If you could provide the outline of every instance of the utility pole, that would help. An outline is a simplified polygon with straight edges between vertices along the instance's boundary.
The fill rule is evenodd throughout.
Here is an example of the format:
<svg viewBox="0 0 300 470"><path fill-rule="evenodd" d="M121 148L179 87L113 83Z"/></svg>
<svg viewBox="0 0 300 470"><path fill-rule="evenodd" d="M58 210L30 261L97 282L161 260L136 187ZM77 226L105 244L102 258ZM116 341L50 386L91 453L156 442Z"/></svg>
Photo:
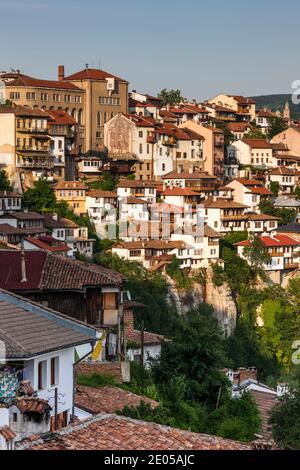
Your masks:
<svg viewBox="0 0 300 470"><path fill-rule="evenodd" d="M58 430L58 388L56 387L54 391L54 405L55 423L55 431Z"/></svg>

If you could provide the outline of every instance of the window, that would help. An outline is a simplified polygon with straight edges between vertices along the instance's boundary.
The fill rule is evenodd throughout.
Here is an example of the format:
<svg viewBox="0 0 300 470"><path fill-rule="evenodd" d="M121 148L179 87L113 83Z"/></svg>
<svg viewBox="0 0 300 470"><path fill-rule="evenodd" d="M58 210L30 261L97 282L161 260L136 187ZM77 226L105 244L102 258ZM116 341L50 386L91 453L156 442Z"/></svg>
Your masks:
<svg viewBox="0 0 300 470"><path fill-rule="evenodd" d="M59 357L53 357L55 358L51 358L51 386L58 385L59 381Z"/></svg>
<svg viewBox="0 0 300 470"><path fill-rule="evenodd" d="M60 102L60 95L58 94L53 94L53 101L56 102Z"/></svg>
<svg viewBox="0 0 300 470"><path fill-rule="evenodd" d="M38 363L38 390L42 390L47 388L47 361L42 361Z"/></svg>
<svg viewBox="0 0 300 470"><path fill-rule="evenodd" d="M74 102L77 103L81 103L82 101L82 97L77 95L74 97Z"/></svg>
<svg viewBox="0 0 300 470"><path fill-rule="evenodd" d="M48 101L48 97L49 99L48 93L41 93L41 101Z"/></svg>
<svg viewBox="0 0 300 470"><path fill-rule="evenodd" d="M19 100L20 98L20 93L18 92L10 92L9 96L10 98L10 100Z"/></svg>
<svg viewBox="0 0 300 470"><path fill-rule="evenodd" d="M129 256L132 258L133 257L140 257L141 255L141 250L130 250Z"/></svg>
<svg viewBox="0 0 300 470"><path fill-rule="evenodd" d="M26 95L26 100L36 100L36 93L34 92L27 92Z"/></svg>
<svg viewBox="0 0 300 470"><path fill-rule="evenodd" d="M139 153L142 154L143 152L143 144L140 144L139 147Z"/></svg>
<svg viewBox="0 0 300 470"><path fill-rule="evenodd" d="M163 173L166 169L166 166L163 162L162 167L162 168Z"/></svg>
<svg viewBox="0 0 300 470"><path fill-rule="evenodd" d="M139 138L143 138L143 131L139 131Z"/></svg>
<svg viewBox="0 0 300 470"><path fill-rule="evenodd" d="M108 114L106 111L104 114L104 122L105 124L108 120Z"/></svg>
<svg viewBox="0 0 300 470"><path fill-rule="evenodd" d="M71 103L71 95L65 95L64 98L65 103Z"/></svg>
<svg viewBox="0 0 300 470"><path fill-rule="evenodd" d="M101 112L98 112L97 115L97 126L100 127L101 125Z"/></svg>

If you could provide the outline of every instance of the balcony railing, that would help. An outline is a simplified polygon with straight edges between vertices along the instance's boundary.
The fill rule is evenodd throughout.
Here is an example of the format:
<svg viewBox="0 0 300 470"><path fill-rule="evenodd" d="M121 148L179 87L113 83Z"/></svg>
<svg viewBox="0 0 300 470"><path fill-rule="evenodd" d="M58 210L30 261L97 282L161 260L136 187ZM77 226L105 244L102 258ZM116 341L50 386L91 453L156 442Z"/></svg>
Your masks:
<svg viewBox="0 0 300 470"><path fill-rule="evenodd" d="M18 143L16 147L18 151L23 152L49 152L49 146L45 147L39 147L32 145L20 145Z"/></svg>
<svg viewBox="0 0 300 470"><path fill-rule="evenodd" d="M48 129L47 128L43 128L34 126L26 126L24 127L17 127L17 132L34 133L39 134L37 133L46 134L48 133Z"/></svg>
<svg viewBox="0 0 300 470"><path fill-rule="evenodd" d="M53 167L54 165L52 160L44 160L35 159L31 160L18 160L17 163L17 167L24 168L29 168L48 169L53 169Z"/></svg>

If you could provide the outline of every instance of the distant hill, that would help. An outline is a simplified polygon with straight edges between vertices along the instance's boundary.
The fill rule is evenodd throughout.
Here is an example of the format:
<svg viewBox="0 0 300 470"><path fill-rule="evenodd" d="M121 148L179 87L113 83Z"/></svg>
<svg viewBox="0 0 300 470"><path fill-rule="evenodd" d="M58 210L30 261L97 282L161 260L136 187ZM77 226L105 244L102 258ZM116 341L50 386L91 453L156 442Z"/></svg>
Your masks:
<svg viewBox="0 0 300 470"><path fill-rule="evenodd" d="M291 111L291 117L295 119L300 118L300 105L295 105L292 103L292 99L291 95L287 94L278 94L274 95L268 95L251 97L256 101L257 109L265 108L264 107L268 108L272 111L278 111L282 112L287 100L289 102Z"/></svg>

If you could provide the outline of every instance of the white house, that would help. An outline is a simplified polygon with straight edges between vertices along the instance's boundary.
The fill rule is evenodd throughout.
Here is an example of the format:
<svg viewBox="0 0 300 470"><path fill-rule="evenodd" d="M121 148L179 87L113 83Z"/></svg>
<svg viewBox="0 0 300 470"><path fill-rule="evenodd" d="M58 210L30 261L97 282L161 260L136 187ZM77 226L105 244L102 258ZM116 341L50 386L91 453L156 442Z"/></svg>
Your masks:
<svg viewBox="0 0 300 470"><path fill-rule="evenodd" d="M243 204L249 207L246 211L257 213L261 212L260 211L259 206L262 200L263 199L272 197L272 192L266 188L262 186L261 182L257 180L249 180L245 178L234 179L234 180L227 184L227 187L234 189L233 193L233 197L235 201Z"/></svg>
<svg viewBox="0 0 300 470"><path fill-rule="evenodd" d="M263 268L273 281L274 282L281 284L283 279L283 275L292 271L298 270L300 265L300 242L292 237L281 233L277 233L269 235L263 234L261 238L265 247L270 255L270 261L265 264ZM246 241L236 244L238 250L238 254L244 258L244 248L251 246L251 240Z"/></svg>
<svg viewBox="0 0 300 470"><path fill-rule="evenodd" d="M80 347L90 352L97 337L96 330L64 315L22 298L6 291L0 290L0 351L1 355L0 368L0 433L3 428L11 430L13 437L12 442L3 441L3 432L0 442L4 449L13 447L14 442L27 438L34 434L61 428L68 425L73 414L74 400L74 375L75 353L80 357ZM57 413L55 403L57 395ZM9 315L10 322L6 321Z"/></svg>
<svg viewBox="0 0 300 470"><path fill-rule="evenodd" d="M4 211L20 211L21 209L22 200L23 196L14 192L8 191L0 191L0 215L4 213Z"/></svg>
<svg viewBox="0 0 300 470"><path fill-rule="evenodd" d="M68 257L74 258L77 253L84 255L91 258L93 255L93 251L95 240L89 238L88 233L88 228L79 226L74 222L68 219L60 217L56 214L50 214L45 217L44 225L51 233L52 237L67 244L69 246Z"/></svg>
<svg viewBox="0 0 300 470"><path fill-rule="evenodd" d="M278 183L279 187L279 195L292 194L296 185L296 181L298 181L298 176L295 170L290 169L285 167L278 167L269 172L267 176L267 181L269 185L272 183Z"/></svg>
<svg viewBox="0 0 300 470"><path fill-rule="evenodd" d="M238 160L240 164L244 165L267 168L274 168L276 165L275 161L273 157L273 146L264 139L244 139L234 142L228 146L228 158Z"/></svg>

